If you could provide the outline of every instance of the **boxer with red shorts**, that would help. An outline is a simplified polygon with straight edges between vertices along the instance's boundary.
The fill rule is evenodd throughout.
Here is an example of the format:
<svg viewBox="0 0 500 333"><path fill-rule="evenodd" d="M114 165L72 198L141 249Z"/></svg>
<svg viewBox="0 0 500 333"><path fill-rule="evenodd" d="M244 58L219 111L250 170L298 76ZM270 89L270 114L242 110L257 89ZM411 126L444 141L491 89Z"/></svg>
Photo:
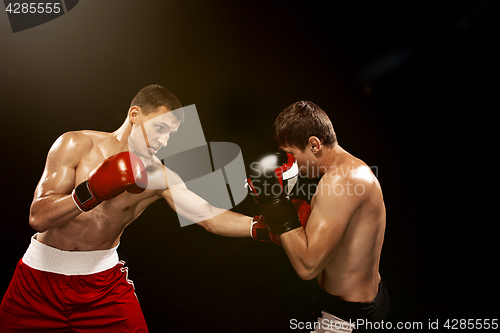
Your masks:
<svg viewBox="0 0 500 333"><path fill-rule="evenodd" d="M176 132L183 120L183 112L171 112L182 108L181 104L172 92L160 85L151 85L142 89L133 100L123 124L114 132L81 131L67 132L58 138L48 153L44 172L36 189L29 216L30 226L37 232L24 256L20 261L0 306L0 332L38 331L57 332L147 332L146 324L131 282L127 278L127 270L119 260L116 252L122 232L152 203L162 198L179 213L213 233L235 237L250 237L251 217L214 207L188 189L179 177L163 165L155 155L161 147L166 146L171 134ZM168 179L176 179L176 186L169 186Z"/></svg>
<svg viewBox="0 0 500 333"><path fill-rule="evenodd" d="M0 314L1 331L58 332L67 332L71 330L77 332L148 332L147 326L134 290L132 281L127 278L128 273L123 261L119 261L116 247L108 250L92 251L63 251L38 242L34 236L25 254L18 264L10 285L2 303L2 310Z"/></svg>

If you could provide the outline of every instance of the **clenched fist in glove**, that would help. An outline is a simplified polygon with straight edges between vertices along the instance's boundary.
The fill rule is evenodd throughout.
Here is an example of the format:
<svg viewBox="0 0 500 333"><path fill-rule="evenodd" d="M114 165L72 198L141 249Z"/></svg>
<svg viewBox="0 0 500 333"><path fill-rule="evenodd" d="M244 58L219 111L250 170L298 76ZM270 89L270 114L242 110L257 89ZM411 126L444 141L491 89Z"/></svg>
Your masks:
<svg viewBox="0 0 500 333"><path fill-rule="evenodd" d="M281 246L281 242L278 236L269 232L269 231L262 215L258 216L255 216L252 221L252 225L251 234L253 239L261 241L271 241L280 246ZM301 199L292 199L292 201L299 217L302 226L305 230L311 211L310 205L305 201Z"/></svg>
<svg viewBox="0 0 500 333"><path fill-rule="evenodd" d="M247 179L247 183L254 194L257 202L262 207L262 215L270 233L274 235L280 235L291 230L301 227L301 223L293 202L289 197L289 193L295 184L298 176L298 168L293 155L280 150L279 152L263 157L256 165L255 170L257 174Z"/></svg>
<svg viewBox="0 0 500 333"><path fill-rule="evenodd" d="M129 152L121 152L106 159L90 173L88 179L80 184L73 190L72 194L74 201L78 208L84 212L91 210L103 201L111 199L126 191L133 193L140 193L144 191L148 184L147 173L144 165L137 155Z"/></svg>

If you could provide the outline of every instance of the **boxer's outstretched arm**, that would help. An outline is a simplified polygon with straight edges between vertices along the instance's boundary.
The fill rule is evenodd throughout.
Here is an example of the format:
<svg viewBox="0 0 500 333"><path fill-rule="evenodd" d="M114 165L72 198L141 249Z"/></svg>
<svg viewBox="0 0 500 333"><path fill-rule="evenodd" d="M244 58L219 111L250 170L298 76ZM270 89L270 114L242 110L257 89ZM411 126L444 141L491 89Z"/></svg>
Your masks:
<svg viewBox="0 0 500 333"><path fill-rule="evenodd" d="M81 155L90 148L91 143L89 139L80 134L73 132L69 132L64 134L55 141L48 154L44 171L40 180L36 188L30 210L29 222L31 227L38 232L43 232L49 229L62 226L68 223L81 213L75 204L71 195L72 190L75 186L75 179L76 169Z"/></svg>
<svg viewBox="0 0 500 333"><path fill-rule="evenodd" d="M223 236L234 237L250 237L251 222L252 218L247 216L224 209L214 207L205 200L194 193L187 188L178 175L165 168L166 172L170 173L169 180L173 177L177 178L176 184L163 191L162 196L167 202L172 209L182 216L194 222L203 227L209 232Z"/></svg>
<svg viewBox="0 0 500 333"><path fill-rule="evenodd" d="M197 224L205 228L209 232L223 236L232 237L251 237L251 222L252 218L238 213L233 212L229 210L221 210L220 214L215 215L212 217L198 223Z"/></svg>

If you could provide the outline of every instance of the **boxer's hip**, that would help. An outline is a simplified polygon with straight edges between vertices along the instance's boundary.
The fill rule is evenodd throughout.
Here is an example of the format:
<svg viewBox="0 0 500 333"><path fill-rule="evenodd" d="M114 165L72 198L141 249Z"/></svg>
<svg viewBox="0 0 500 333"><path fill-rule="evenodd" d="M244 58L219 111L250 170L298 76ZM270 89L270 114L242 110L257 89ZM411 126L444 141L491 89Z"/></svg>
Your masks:
<svg viewBox="0 0 500 333"><path fill-rule="evenodd" d="M65 251L47 245L37 241L35 237L31 237L31 242L22 259L23 263L32 268L37 270L65 275L86 275L98 273L110 269L117 265L119 261L117 250L117 246L111 249L106 250L86 251Z"/></svg>

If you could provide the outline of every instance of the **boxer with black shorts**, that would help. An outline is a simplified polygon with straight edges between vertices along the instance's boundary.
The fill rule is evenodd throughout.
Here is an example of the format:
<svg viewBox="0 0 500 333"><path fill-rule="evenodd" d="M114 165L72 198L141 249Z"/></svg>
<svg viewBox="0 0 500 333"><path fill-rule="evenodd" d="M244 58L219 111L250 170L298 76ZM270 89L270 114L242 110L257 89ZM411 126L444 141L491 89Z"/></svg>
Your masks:
<svg viewBox="0 0 500 333"><path fill-rule="evenodd" d="M167 145L170 135L178 129L183 119L183 112L170 112L181 108L180 102L169 90L158 85L151 85L142 89L133 100L123 125L112 133L89 131L67 132L57 139L48 153L44 172L36 189L30 211L29 224L37 232L23 257L18 263L14 275L0 306L0 332L7 332L119 332L144 332L148 331L132 282L127 277L127 269L116 253L123 230L138 217L148 205L162 198L181 215L197 222L209 231L223 236L250 237L251 217L213 207L188 189L175 173L164 167L155 155L160 148ZM176 181L175 186L169 186L167 179Z"/></svg>
<svg viewBox="0 0 500 333"><path fill-rule="evenodd" d="M280 149L294 156L297 161L300 174L309 178L321 177L311 203L311 213L305 228L299 220L288 195L283 192L266 193L259 188L257 199L262 208L264 219L272 234L277 235L287 255L299 277L305 280L315 279L316 291L313 298L316 307L314 320L324 318L329 320L335 318L344 329L353 330L348 323L357 319L376 321L385 320L390 308L390 302L384 282L379 273L380 256L384 239L386 215L382 192L378 180L366 164L340 147L330 119L320 107L311 102L301 101L291 105L279 114L273 125L273 135ZM324 332L323 327L317 332Z"/></svg>

